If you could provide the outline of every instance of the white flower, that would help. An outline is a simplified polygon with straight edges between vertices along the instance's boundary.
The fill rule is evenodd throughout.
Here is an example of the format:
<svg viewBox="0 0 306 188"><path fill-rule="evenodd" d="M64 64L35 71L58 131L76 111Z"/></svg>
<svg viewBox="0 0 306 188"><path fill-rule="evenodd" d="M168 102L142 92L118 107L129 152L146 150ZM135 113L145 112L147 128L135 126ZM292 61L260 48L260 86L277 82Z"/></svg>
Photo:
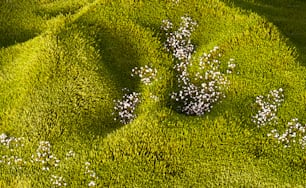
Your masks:
<svg viewBox="0 0 306 188"><path fill-rule="evenodd" d="M180 18L182 21L177 31L170 32L173 27L172 23L168 20L164 20L162 28L166 33L167 38L165 44L166 49L175 57L177 62L174 67L177 72L178 91L171 94L171 99L178 103L179 101L178 110L189 115L202 115L207 112L209 112L215 103L225 97L223 91L228 83L225 74L221 73L220 68L219 69L221 63L218 58L222 55L218 51L219 47L214 47L208 54L206 53L200 58L199 67L200 72L198 72L193 76L188 69L194 65L191 62L191 58L194 51L194 47L191 43L191 35L197 24L190 17L184 16ZM228 67L228 73L232 72L236 65L233 63L234 59L230 59ZM193 79L198 82L193 84Z"/></svg>
<svg viewBox="0 0 306 188"><path fill-rule="evenodd" d="M284 91L280 88L279 90L274 90L270 91L268 95L264 97L265 96L257 96L255 101L257 104L259 109L256 115L254 116L252 116L252 121L257 124L258 127L264 126L268 124L270 124L277 123L277 119L278 119L276 115L278 105L279 106L280 106L284 99L283 100L284 97L282 93Z"/></svg>
<svg viewBox="0 0 306 188"><path fill-rule="evenodd" d="M54 175L51 175L51 181L52 185L58 186L59 187L63 186L67 186L67 184L64 179L63 177Z"/></svg>
<svg viewBox="0 0 306 188"><path fill-rule="evenodd" d="M88 185L89 187L94 186L97 184L93 181L90 181Z"/></svg>
<svg viewBox="0 0 306 188"><path fill-rule="evenodd" d="M300 144L303 149L305 148L306 144L306 137L305 132L302 131L306 128L306 125L301 125L303 124L299 123L297 118L295 118L288 122L287 125L288 127L283 134L279 134L277 130L272 130L270 135L268 136L272 136L276 139L277 139L279 143L281 143L286 147L290 147L291 144Z"/></svg>
<svg viewBox="0 0 306 188"><path fill-rule="evenodd" d="M3 132L0 136L0 138L1 142L5 140L7 137L8 136L4 133Z"/></svg>
<svg viewBox="0 0 306 188"><path fill-rule="evenodd" d="M157 72L157 70L153 68L148 66L149 65L145 65L145 67L139 67L141 68L136 67L132 69L132 73L131 76L133 77L137 75L138 75L140 79L141 77L140 81L147 85L152 83L151 82L155 79Z"/></svg>
<svg viewBox="0 0 306 188"><path fill-rule="evenodd" d="M117 119L121 122L121 123L126 124L133 120L136 116L134 113L137 104L139 103L140 99L139 100L140 93L133 92L129 94L125 94L122 99L123 100L119 100L115 101L115 103L114 110L118 113L115 113L119 116L114 118Z"/></svg>

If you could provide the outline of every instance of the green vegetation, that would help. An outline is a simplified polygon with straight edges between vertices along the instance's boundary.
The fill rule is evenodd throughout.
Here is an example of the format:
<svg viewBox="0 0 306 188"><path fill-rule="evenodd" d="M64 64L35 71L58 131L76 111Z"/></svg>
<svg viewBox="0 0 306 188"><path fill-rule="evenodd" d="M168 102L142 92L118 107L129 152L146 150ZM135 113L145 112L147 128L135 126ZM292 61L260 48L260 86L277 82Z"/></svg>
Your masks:
<svg viewBox="0 0 306 188"><path fill-rule="evenodd" d="M177 2L169 0L111 0L5 0L0 5L0 187L86 187L90 186L105 187L291 187L306 187L306 151L297 142L285 147L270 136L272 130L284 132L288 123L295 117L303 126L306 122L305 109L306 101L305 36L304 25L306 3L296 0L277 0L271 2L244 0L181 0ZM182 16L188 16L198 23L191 36L191 42L195 48L191 60L195 65L204 54L218 45L221 54L220 69L225 69L231 57L236 65L232 74L226 75L229 83L221 102L215 103L210 112L200 116L189 116L175 110L171 96L176 87L176 72L172 67L178 62L164 47L165 35L161 28L163 20L170 19L175 27L179 26ZM266 96L271 90L283 91L284 99L276 108L277 122L258 127L253 118L258 111L255 100L257 96ZM140 101L135 110L136 118L125 124L115 121L114 107L126 92L125 88L138 93ZM151 84L144 84L139 77L131 75L133 69L147 66L157 69Z"/></svg>
<svg viewBox="0 0 306 188"><path fill-rule="evenodd" d="M304 14L305 4L302 0L280 0L282 1L274 0L267 1L261 0L254 1L250 0L223 0L226 2L235 7L238 7L244 10L253 12L258 14L264 17L277 26L280 33L281 33L290 40L290 45L294 45L298 52L299 56L300 63L304 63L302 64L305 65L306 59L305 53L306 47L306 34L304 29L305 27L306 15Z"/></svg>

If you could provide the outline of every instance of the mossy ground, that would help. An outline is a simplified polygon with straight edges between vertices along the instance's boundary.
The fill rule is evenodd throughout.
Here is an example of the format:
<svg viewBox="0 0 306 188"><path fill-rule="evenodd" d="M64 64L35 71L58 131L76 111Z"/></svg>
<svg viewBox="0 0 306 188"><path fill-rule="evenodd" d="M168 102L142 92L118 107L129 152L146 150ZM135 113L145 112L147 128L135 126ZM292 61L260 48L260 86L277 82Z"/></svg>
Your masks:
<svg viewBox="0 0 306 188"><path fill-rule="evenodd" d="M45 140L51 143L53 153L62 160L59 167L44 171L37 165L28 163L19 170L17 165L1 164L0 187L50 187L50 175L63 176L70 187L87 187L91 178L84 174L85 162L89 162L99 178L96 182L98 187L148 187L242 187L302 187L306 185L306 152L298 147L285 148L267 137L267 133L276 127L266 127L259 129L251 122L251 116L255 114L254 104L256 96L264 95L273 89L284 88L285 100L278 112L280 123L277 128L284 129L285 123L294 118L299 118L300 122L306 123L305 109L306 101L305 37L306 33L303 29L306 4L301 1L273 1L269 3L237 0L223 2L218 0L181 0L176 4L169 0L159 1L113 1L103 0L91 1L35 0L25 1L10 0L0 5L0 41L0 126L0 131L12 136L25 138L25 145L12 151L0 146L0 155L15 155L27 160L34 154L39 142ZM223 54L221 61L226 63L229 58L234 58L237 66L235 73L228 77L231 83L226 94L227 98L215 106L211 112L199 117L182 115L169 107L169 96L175 76L173 70L173 59L163 47L164 40L160 27L163 19L170 19L177 25L185 14L197 21L198 26L192 36L192 41L196 48L195 59L215 46L219 46ZM121 97L123 87L142 93L142 103L137 109L137 118L129 124L123 125L113 120L113 100ZM148 87L130 76L132 67L148 65L154 66L158 70L157 79ZM77 154L71 160L64 160L66 153L71 149ZM150 98L151 93L158 96L160 100L156 102ZM297 6L298 11L294 11L292 6Z"/></svg>

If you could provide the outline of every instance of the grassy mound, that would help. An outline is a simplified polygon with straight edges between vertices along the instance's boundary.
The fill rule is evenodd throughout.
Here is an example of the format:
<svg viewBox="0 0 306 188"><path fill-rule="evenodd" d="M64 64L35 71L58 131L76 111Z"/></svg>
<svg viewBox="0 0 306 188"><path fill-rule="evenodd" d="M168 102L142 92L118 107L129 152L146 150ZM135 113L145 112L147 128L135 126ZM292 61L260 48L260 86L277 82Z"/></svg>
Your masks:
<svg viewBox="0 0 306 188"><path fill-rule="evenodd" d="M306 120L304 111L306 102L305 73L303 58L297 58L300 51L291 46L274 24L254 13L247 13L216 0L197 1L193 0L181 0L177 3L169 0L161 1L108 1L104 0L90 1L50 1L46 0L18 1L11 0L1 5L6 17L1 17L0 42L0 131L12 139L2 135L0 148L1 162L0 187L33 187L60 186L66 183L68 187L105 186L151 187L194 186L224 187L235 186L305 186L306 151L297 145L287 148L267 135L272 129L285 130L286 123L295 117L305 124ZM195 65L203 54L218 45L222 55L220 59L223 68L230 58L234 58L236 66L234 73L228 75L229 85L225 93L226 97L221 103L216 103L210 112L200 116L188 116L178 112L173 108L170 96L176 83L176 73L173 69L176 60L165 49L163 44L166 39L161 29L162 20L170 19L174 25L180 25L181 17L187 15L197 22L197 26L191 37L191 41L195 46L196 52L192 54L192 61ZM251 120L257 111L255 103L255 98L277 88L283 88L285 99L277 112L279 123L258 128ZM120 99L125 92L125 88L140 94L140 102L135 111L137 117L126 125L114 120L114 100ZM130 76L133 68L147 66L156 68L157 72L156 79L149 85L143 84L139 78ZM25 11L22 6L29 7Z"/></svg>

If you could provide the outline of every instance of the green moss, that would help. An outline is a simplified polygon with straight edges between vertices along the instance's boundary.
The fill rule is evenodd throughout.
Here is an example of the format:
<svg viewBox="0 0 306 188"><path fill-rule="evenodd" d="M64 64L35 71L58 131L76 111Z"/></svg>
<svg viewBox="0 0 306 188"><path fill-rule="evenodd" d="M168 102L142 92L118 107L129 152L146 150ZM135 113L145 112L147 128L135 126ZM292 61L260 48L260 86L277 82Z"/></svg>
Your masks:
<svg viewBox="0 0 306 188"><path fill-rule="evenodd" d="M4 132L12 136L25 136L25 145L12 150L0 145L0 160L3 155L20 156L29 163L19 170L17 165L8 165L0 162L0 187L51 187L50 175L63 176L70 187L86 187L91 180L85 173L85 162L90 162L98 177L97 186L158 187L232 187L249 186L262 187L305 186L305 151L298 147L285 148L266 136L273 128L283 129L286 123L295 117L305 124L305 70L302 50L305 46L300 35L289 36L291 30L299 31L304 35L301 22L298 18L289 18L288 14L293 13L284 6L288 1L271 1L271 3L234 0L227 4L217 0L198 1L194 0L182 0L176 5L171 0L159 1L122 1L118 0L76 1L13 1L1 4L0 26L0 133ZM221 59L223 68L230 58L234 58L237 66L234 74L229 76L230 85L223 102L215 105L211 112L199 117L181 115L171 109L169 96L175 79L175 73L172 68L174 64L173 59L163 47L164 37L159 28L163 19L171 19L175 25L180 23L180 16L188 15L197 21L198 25L191 39L196 48L193 60L195 64L201 55L215 46L219 46L223 55ZM284 88L285 100L278 112L280 123L272 127L257 128L251 121L251 117L256 112L254 106L256 96L265 94L280 87ZM141 93L141 103L136 111L137 117L133 122L124 126L113 120L113 100L121 98L124 87ZM52 167L50 171L43 171L38 163L30 163L31 155L35 153L39 142L46 140L50 141L53 153L61 160L59 168ZM158 70L157 79L149 86L142 84L139 80L130 76L132 67L150 65ZM68 160L65 154L70 150L75 151L75 157ZM289 20L295 19L293 26L279 14L282 10ZM300 0L288 5L297 5L306 6ZM152 100L151 95L158 96L158 101ZM249 7L253 12L242 11ZM297 13L303 18L303 10ZM260 13L258 6L264 8Z"/></svg>

